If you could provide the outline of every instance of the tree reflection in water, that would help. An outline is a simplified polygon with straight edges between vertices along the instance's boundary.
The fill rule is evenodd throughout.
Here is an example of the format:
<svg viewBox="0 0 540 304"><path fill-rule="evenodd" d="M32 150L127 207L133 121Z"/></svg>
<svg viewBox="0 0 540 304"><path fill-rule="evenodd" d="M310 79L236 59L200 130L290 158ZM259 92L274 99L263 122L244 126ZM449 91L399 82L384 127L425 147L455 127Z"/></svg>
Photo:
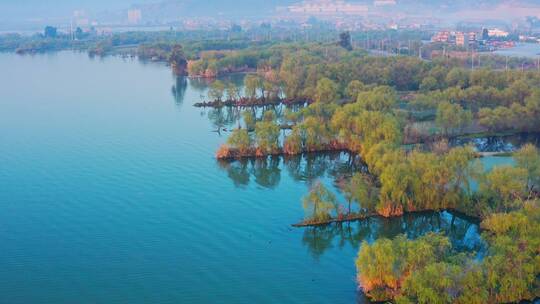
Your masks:
<svg viewBox="0 0 540 304"><path fill-rule="evenodd" d="M175 84L172 86L171 91L172 94L176 104L178 106L182 105L182 104L184 100L185 93L187 89L188 83L187 78L182 76L176 76L175 79Z"/></svg>
<svg viewBox="0 0 540 304"><path fill-rule="evenodd" d="M244 159L232 161L224 160L218 161L219 166L226 171L228 176L233 182L235 186L247 186L252 179L259 185L263 187L272 189L279 185L282 171L286 171L295 181L305 182L309 184L318 178L327 177L333 178L336 182L341 178L352 175L355 172L366 170L359 157L343 152L335 152L331 153L316 153L285 157L277 156Z"/></svg>
<svg viewBox="0 0 540 304"><path fill-rule="evenodd" d="M222 108L215 108L209 109L208 114L208 118L212 124L214 130L220 133L223 129L236 127L239 121L241 116L241 112L239 108L229 107L224 107Z"/></svg>
<svg viewBox="0 0 540 304"><path fill-rule="evenodd" d="M461 146L471 144L479 151L484 152L510 152L518 149L525 143L532 143L536 145L536 146L540 146L540 134L536 133L526 133L522 134L517 134L505 136L482 137L478 138L459 138L453 139L450 143L451 146Z"/></svg>
<svg viewBox="0 0 540 304"><path fill-rule="evenodd" d="M400 234L404 234L411 239L415 239L429 232L437 232L446 235L452 243L455 251L480 252L484 250L484 245L480 237L478 223L468 218L448 212L425 212L421 213L407 214L403 217L387 219L376 217L361 221L346 223L340 223L317 227L311 227L305 228L302 240L308 251L315 259L319 259L328 249L335 247L342 248L347 245L357 249L364 240L371 243L380 238L393 238Z"/></svg>
<svg viewBox="0 0 540 304"><path fill-rule="evenodd" d="M281 177L281 171L280 166L281 158L277 156L265 158L257 158L243 159L235 161L228 161L222 160L218 161L219 166L226 171L229 178L233 181L234 185L238 187L247 186L252 178L259 185L265 188L273 189L279 184Z"/></svg>

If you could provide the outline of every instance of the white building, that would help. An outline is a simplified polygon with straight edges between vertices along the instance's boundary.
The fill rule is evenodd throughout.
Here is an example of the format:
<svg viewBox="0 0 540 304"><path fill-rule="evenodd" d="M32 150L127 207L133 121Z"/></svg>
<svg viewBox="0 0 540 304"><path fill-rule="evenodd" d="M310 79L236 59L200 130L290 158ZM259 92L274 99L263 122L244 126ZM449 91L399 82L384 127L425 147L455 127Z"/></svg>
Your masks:
<svg viewBox="0 0 540 304"><path fill-rule="evenodd" d="M509 32L495 28L496 29L489 29L488 32L489 37L507 37L509 34Z"/></svg>
<svg viewBox="0 0 540 304"><path fill-rule="evenodd" d="M365 15L368 11L368 7L365 5L348 3L344 1L338 0L306 0L302 2L294 5L286 7L289 13L296 14L318 16L350 15Z"/></svg>

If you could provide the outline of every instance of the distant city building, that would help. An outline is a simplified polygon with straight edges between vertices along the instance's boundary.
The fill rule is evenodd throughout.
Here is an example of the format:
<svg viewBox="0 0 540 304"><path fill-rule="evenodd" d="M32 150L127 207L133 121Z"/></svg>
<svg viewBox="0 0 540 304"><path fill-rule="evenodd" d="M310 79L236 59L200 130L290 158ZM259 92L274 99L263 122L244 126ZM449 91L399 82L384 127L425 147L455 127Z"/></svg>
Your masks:
<svg viewBox="0 0 540 304"><path fill-rule="evenodd" d="M382 6L389 6L396 5L396 1L394 0L375 0L373 3L373 5L377 7Z"/></svg>
<svg viewBox="0 0 540 304"><path fill-rule="evenodd" d="M469 43L469 34L461 32L456 32L455 36L456 38L456 44L457 46L461 46L468 47Z"/></svg>
<svg viewBox="0 0 540 304"><path fill-rule="evenodd" d="M293 5L287 7L287 11L293 14L297 14L315 16L324 16L347 15L365 15L368 11L368 7L365 5L349 3L339 0L307 0L300 3Z"/></svg>
<svg viewBox="0 0 540 304"><path fill-rule="evenodd" d="M468 34L469 38L469 42L470 44L472 43L476 43L477 41L477 33L475 32L469 32Z"/></svg>
<svg viewBox="0 0 540 304"><path fill-rule="evenodd" d="M441 31L437 33L431 38L432 42L449 42L451 35L452 34L448 31Z"/></svg>
<svg viewBox="0 0 540 304"><path fill-rule="evenodd" d="M133 24L137 24L141 22L142 18L142 13L140 9L131 9L133 10L128 10L128 23Z"/></svg>
<svg viewBox="0 0 540 304"><path fill-rule="evenodd" d="M488 32L488 36L491 37L498 37L496 38L507 37L509 34L509 32L502 30L498 29L494 28L496 29L489 29Z"/></svg>
<svg viewBox="0 0 540 304"><path fill-rule="evenodd" d="M489 30L485 28L483 28L482 33L482 40L489 40Z"/></svg>

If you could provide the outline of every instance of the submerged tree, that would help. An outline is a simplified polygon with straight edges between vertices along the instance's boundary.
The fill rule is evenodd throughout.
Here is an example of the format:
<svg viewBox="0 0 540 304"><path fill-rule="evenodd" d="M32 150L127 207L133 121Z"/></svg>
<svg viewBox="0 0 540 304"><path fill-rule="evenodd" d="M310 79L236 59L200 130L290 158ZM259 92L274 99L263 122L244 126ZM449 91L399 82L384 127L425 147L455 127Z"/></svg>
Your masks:
<svg viewBox="0 0 540 304"><path fill-rule="evenodd" d="M337 201L335 195L331 192L320 182L316 182L311 188L309 193L303 198L303 206L306 213L306 219L313 221L322 221L327 220L331 218L331 212L337 209Z"/></svg>
<svg viewBox="0 0 540 304"><path fill-rule="evenodd" d="M237 150L242 154L243 154L247 153L251 146L251 139L246 129L235 129L228 139L227 140L227 144L232 148Z"/></svg>
<svg viewBox="0 0 540 304"><path fill-rule="evenodd" d="M255 128L255 137L258 149L261 155L265 155L274 153L278 150L279 146L280 127L273 122L273 117L266 113L274 114L268 110L265 114L265 119L262 121L256 123Z"/></svg>
<svg viewBox="0 0 540 304"><path fill-rule="evenodd" d="M226 89L225 85L222 81L218 80L215 80L210 86L210 90L209 88L208 94L210 98L216 100L221 101L224 95Z"/></svg>
<svg viewBox="0 0 540 304"><path fill-rule="evenodd" d="M379 196L378 190L375 186L370 177L364 174L360 173L355 173L350 180L345 183L343 188L344 194L348 202L347 214L351 215L351 206L352 202L356 202L360 207L362 211L369 213L375 211L375 208L378 202Z"/></svg>
<svg viewBox="0 0 540 304"><path fill-rule="evenodd" d="M227 98L231 100L240 100L241 98L240 90L239 89L234 83L230 83L226 85L226 88Z"/></svg>
<svg viewBox="0 0 540 304"><path fill-rule="evenodd" d="M255 118L251 111L244 111L242 115L246 129L251 130L253 130L255 127L255 122L256 124Z"/></svg>
<svg viewBox="0 0 540 304"><path fill-rule="evenodd" d="M245 93L247 97L253 100L257 97L257 91L261 85L262 82L259 76L251 74L249 74L245 77L244 81Z"/></svg>

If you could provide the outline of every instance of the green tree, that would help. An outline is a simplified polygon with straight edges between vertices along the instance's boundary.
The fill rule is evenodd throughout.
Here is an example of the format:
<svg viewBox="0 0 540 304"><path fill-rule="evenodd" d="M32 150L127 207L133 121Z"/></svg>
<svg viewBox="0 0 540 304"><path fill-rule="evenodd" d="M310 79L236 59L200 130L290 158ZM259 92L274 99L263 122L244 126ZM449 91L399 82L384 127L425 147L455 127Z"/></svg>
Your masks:
<svg viewBox="0 0 540 304"><path fill-rule="evenodd" d="M380 179L382 185L381 190L380 202L377 208L378 213L386 217L393 216L401 216L406 211L409 206L413 206L413 191L415 182L418 178L412 170L407 162L403 162L401 163L396 163L385 167L381 174Z"/></svg>
<svg viewBox="0 0 540 304"><path fill-rule="evenodd" d="M390 87L386 86L380 86L376 87L370 91L361 92L357 97L357 104L361 106L364 109L370 111L381 111L385 112L390 110L397 102L397 95L394 89Z"/></svg>
<svg viewBox="0 0 540 304"><path fill-rule="evenodd" d="M463 69L459 68L452 68L446 77L446 82L449 87L456 87L463 88L467 86L468 86L469 78L468 72Z"/></svg>
<svg viewBox="0 0 540 304"><path fill-rule="evenodd" d="M352 80L348 85L346 89L346 94L352 101L356 101L359 93L365 90L365 86L361 81L357 80Z"/></svg>
<svg viewBox="0 0 540 304"><path fill-rule="evenodd" d="M472 122L472 115L471 111L465 110L458 104L454 104L447 102L441 102L438 107L436 117L436 125L443 130L443 134L448 135L461 131Z"/></svg>
<svg viewBox="0 0 540 304"><path fill-rule="evenodd" d="M178 44L177 44L173 46L173 47L168 60L177 74L184 74L187 67L187 61L182 46Z"/></svg>
<svg viewBox="0 0 540 304"><path fill-rule="evenodd" d="M540 155L538 149L534 145L530 144L526 144L519 150L514 154L514 158L516 161L518 167L527 170L527 180L528 190L531 191L540 186Z"/></svg>
<svg viewBox="0 0 540 304"><path fill-rule="evenodd" d="M251 111L244 111L242 116L244 121L245 126L247 130L254 130L256 121Z"/></svg>
<svg viewBox="0 0 540 304"><path fill-rule="evenodd" d="M315 101L323 103L332 103L337 101L339 96L338 93L338 87L336 83L331 80L327 78L321 78L317 83L316 91L315 96Z"/></svg>
<svg viewBox="0 0 540 304"><path fill-rule="evenodd" d="M513 207L516 200L523 198L527 187L527 170L522 168L516 168L508 166L500 166L495 168L485 176L485 177L480 183L480 190L492 199L494 209L497 211L507 211Z"/></svg>
<svg viewBox="0 0 540 304"><path fill-rule="evenodd" d="M420 85L420 90L424 92L432 91L433 90L437 89L438 87L437 79L431 76L428 76L422 80L422 82Z"/></svg>
<svg viewBox="0 0 540 304"><path fill-rule="evenodd" d="M379 197L378 191L370 177L364 174L360 173L355 173L350 180L345 183L344 188L344 195L348 202L348 214L351 214L351 205L353 201L357 202L362 209L364 211L369 213L374 211Z"/></svg>
<svg viewBox="0 0 540 304"><path fill-rule="evenodd" d="M234 83L230 83L226 85L226 91L228 99L234 100L238 100L241 98L239 89Z"/></svg>
<svg viewBox="0 0 540 304"><path fill-rule="evenodd" d="M451 244L448 238L436 234L430 233L412 241L408 240L403 234L391 240L382 238L377 240L371 245L364 241L361 246L356 261L356 266L358 273L357 280L359 284L372 300L379 301L386 301L391 300L397 295L399 295L402 282L406 282L411 276L431 264L442 260L448 255Z"/></svg>
<svg viewBox="0 0 540 304"><path fill-rule="evenodd" d="M227 144L232 148L237 150L242 154L244 154L248 152L251 146L251 139L246 129L235 129L232 133L228 138L227 140Z"/></svg>
<svg viewBox="0 0 540 304"><path fill-rule="evenodd" d="M337 209L337 201L335 195L331 192L320 182L316 182L311 188L309 193L303 198L303 206L306 213L306 219L312 221L322 221L327 220L331 218L331 212Z"/></svg>
<svg viewBox="0 0 540 304"><path fill-rule="evenodd" d="M259 76L253 74L249 74L245 77L244 81L245 91L246 96L251 99L255 99L257 96L257 92L259 88L261 85L261 80Z"/></svg>
<svg viewBox="0 0 540 304"><path fill-rule="evenodd" d="M221 81L219 80L215 80L211 85L208 94L211 99L217 100L221 101L224 95L225 91L225 84Z"/></svg>
<svg viewBox="0 0 540 304"><path fill-rule="evenodd" d="M453 291L458 289L457 282L457 278L463 271L459 266L446 263L433 263L420 270L415 272L404 282L403 291L407 298L406 303L433 304L450 304L456 301ZM399 300L399 297L397 303L405 303L404 299Z"/></svg>
<svg viewBox="0 0 540 304"><path fill-rule="evenodd" d="M256 122L255 129L255 135L257 146L263 154L270 154L276 152L279 148L279 143L280 127L272 121L264 121Z"/></svg>
<svg viewBox="0 0 540 304"><path fill-rule="evenodd" d="M283 148L284 152L289 155L296 155L301 153L303 149L303 139L301 133L302 132L300 128L296 126L294 126L290 134L286 137L284 141Z"/></svg>

